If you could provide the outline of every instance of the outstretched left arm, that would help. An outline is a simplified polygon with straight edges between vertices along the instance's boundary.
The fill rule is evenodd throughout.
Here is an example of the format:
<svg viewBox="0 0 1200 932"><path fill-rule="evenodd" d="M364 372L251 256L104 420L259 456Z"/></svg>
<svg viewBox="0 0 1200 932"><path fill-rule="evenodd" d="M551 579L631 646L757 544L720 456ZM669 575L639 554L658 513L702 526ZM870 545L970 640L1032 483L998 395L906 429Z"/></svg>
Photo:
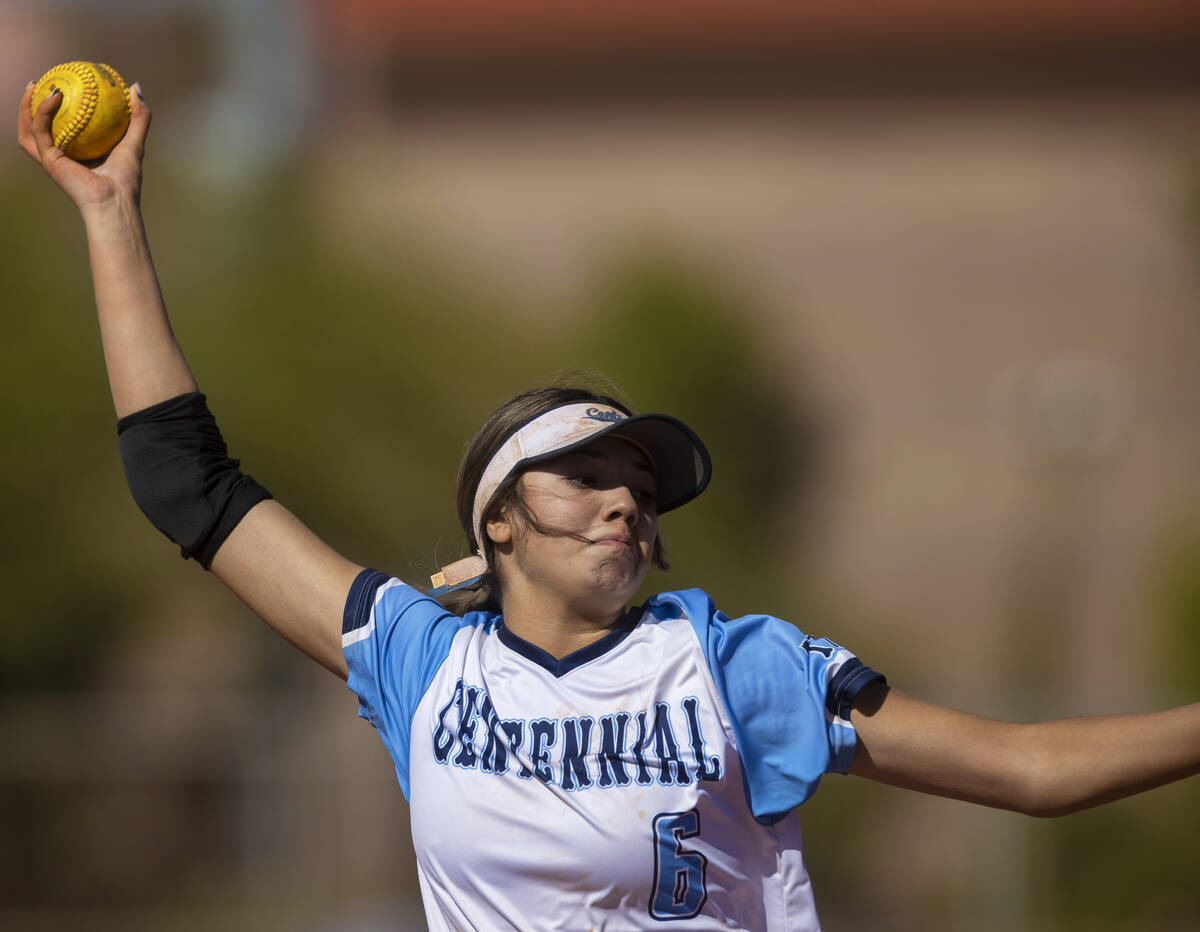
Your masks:
<svg viewBox="0 0 1200 932"><path fill-rule="evenodd" d="M1043 817L1062 815L1119 799L1200 772L1200 703L1152 714L1064 719L1038 724L1014 724L987 719L917 700L879 682L866 687L855 701L851 717L860 744L849 772L883 783Z"/></svg>

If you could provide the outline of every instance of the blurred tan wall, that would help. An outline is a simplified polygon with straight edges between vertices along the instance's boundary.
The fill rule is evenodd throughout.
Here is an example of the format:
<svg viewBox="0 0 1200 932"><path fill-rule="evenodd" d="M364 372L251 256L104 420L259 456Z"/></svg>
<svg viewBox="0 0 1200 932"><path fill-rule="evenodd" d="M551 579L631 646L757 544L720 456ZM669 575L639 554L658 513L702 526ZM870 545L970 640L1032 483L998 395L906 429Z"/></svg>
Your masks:
<svg viewBox="0 0 1200 932"><path fill-rule="evenodd" d="M360 55L297 8L281 73L320 77L264 86L251 66L255 25L223 6L143 5L111 22L92 4L0 10L0 67L13 91L56 60L95 54L144 82L156 111L155 143L221 198L236 197L299 155L331 254L384 278L413 235L505 310L514 328L553 328L601 271L643 244L667 244L741 290L767 366L822 420L829 466L780 563L806 566L830 615L816 622L911 692L988 714L1030 717L1152 708L1163 702L1157 560L1175 532L1200 524L1198 248L1185 219L1200 156L1200 86L1184 39L1109 37L1073 67L1070 55L989 48L982 79L956 42L891 50L865 83L856 71L862 48L802 49L825 65L812 75L774 50L771 68L739 81L736 58L687 59L696 84L638 67L621 81L622 59L521 64L509 86L503 60L473 78L450 57L410 70L378 47ZM111 788L208 781L216 797L198 808L236 821L244 841L224 908L87 907L35 910L18 901L0 904L11 927L238 925L294 928L300 920L277 905L293 896L316 929L385 924L416 909L404 809L387 761L342 688L315 670L211 704L214 684L238 683L237 611L200 578L177 583L190 611L113 665L112 690L79 698L10 696L4 710L8 728L64 733L83 707L112 744L79 742L80 759L10 758L0 790L103 773L109 747L136 758L98 781ZM1056 928L1053 918L1031 916L1033 840L1012 818L893 794L875 805L877 845L863 846L872 928L931 928L922 917L941 916L950 928ZM103 887L104 840L132 818L146 834L180 816L170 804L140 805L135 791L127 806L98 804L81 832ZM179 762L172 729L193 718L213 730L219 777L202 760ZM272 96L295 91L272 151L237 144L248 126L270 136ZM85 53L62 20L68 12L86 21L99 51ZM156 712L132 728L122 709L155 696ZM188 126L186 113L205 113L226 136Z"/></svg>

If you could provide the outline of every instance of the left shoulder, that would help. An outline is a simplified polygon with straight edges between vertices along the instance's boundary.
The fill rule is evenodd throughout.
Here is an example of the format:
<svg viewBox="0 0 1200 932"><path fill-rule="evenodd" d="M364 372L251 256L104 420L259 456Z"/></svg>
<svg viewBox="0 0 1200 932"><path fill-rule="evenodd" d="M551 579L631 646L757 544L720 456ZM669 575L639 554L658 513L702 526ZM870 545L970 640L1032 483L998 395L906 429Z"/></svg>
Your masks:
<svg viewBox="0 0 1200 932"><path fill-rule="evenodd" d="M711 597L701 589L693 588L684 590L662 592L649 598L639 609L646 621L668 621L678 619L686 619L692 622L711 619L718 612Z"/></svg>
<svg viewBox="0 0 1200 932"><path fill-rule="evenodd" d="M715 639L718 643L730 640L736 641L761 635L781 639L799 648L807 638L793 623L768 614L749 614L734 618L721 611L707 592L697 588L690 589L664 592L650 598L641 609L645 622L667 622L675 620L686 620L703 642Z"/></svg>
<svg viewBox="0 0 1200 932"><path fill-rule="evenodd" d="M801 655L806 636L791 623L767 614L751 614L733 618L721 611L706 591L694 589L663 592L649 599L643 607L642 624L670 625L689 628L711 667L728 665L736 657L746 661L752 658L768 659L771 655L780 653Z"/></svg>

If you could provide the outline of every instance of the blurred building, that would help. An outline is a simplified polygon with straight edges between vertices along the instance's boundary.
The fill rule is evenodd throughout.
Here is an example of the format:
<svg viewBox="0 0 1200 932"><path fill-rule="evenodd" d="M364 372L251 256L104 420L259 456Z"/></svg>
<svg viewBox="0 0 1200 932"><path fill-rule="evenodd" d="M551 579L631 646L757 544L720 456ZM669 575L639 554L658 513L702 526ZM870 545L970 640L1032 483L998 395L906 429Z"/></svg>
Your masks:
<svg viewBox="0 0 1200 932"><path fill-rule="evenodd" d="M776 0L569 4L541 0L445 5L430 0L183 4L142 0L115 10L82 0L0 9L0 62L33 78L37 63L84 56L71 34L85 22L96 58L134 64L157 110L155 132L215 190L246 190L302 157L334 251L386 275L393 245L415 230L468 277L511 297L515 327L548 325L609 264L645 242L667 243L748 296L746 314L762 341L763 365L795 392L786 402L817 408L828 444L820 484L784 559L811 567L836 635L910 692L996 716L1038 717L1161 706L1162 622L1154 601L1158 559L1176 531L1200 525L1200 287L1191 215L1200 186L1200 5L1191 0L991 0L967 5L921 0L862 6ZM150 777L192 787L210 828L238 812L240 902L305 895L324 904L380 900L353 928L385 927L413 904L402 804L373 736L349 714L343 690L310 699L251 697L265 717L253 726L228 707L159 709L171 721L203 719L203 733L239 737L220 776L193 759L178 760L169 736L123 730L116 699L99 703L94 728L117 746L150 745L149 760L100 770L107 789ZM1025 829L940 802L907 800L880 814L861 864L872 880L860 898L901 929L947 889L961 892L940 913L949 928L1034 929ZM91 763L8 762L9 787L60 772L75 780ZM158 648L184 668L198 655L213 666L231 659L196 634L200 647ZM75 707L39 705L47 731L63 732ZM115 868L100 849L89 854L100 879ZM194 613L217 610L196 588ZM149 822L179 817L163 802ZM991 850L970 858L980 833Z"/></svg>

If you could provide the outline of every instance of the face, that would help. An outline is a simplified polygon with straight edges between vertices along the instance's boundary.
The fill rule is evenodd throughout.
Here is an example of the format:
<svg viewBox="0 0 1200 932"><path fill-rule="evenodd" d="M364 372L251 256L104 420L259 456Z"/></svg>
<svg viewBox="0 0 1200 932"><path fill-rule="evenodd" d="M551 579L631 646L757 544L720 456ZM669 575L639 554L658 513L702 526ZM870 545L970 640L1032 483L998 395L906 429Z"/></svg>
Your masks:
<svg viewBox="0 0 1200 932"><path fill-rule="evenodd" d="M525 525L518 516L488 522L487 531L503 558L504 586L518 584L587 611L621 611L646 577L657 534L658 521L655 506L656 479L650 461L639 447L611 434L581 448L527 470L522 476L521 495L543 531Z"/></svg>

